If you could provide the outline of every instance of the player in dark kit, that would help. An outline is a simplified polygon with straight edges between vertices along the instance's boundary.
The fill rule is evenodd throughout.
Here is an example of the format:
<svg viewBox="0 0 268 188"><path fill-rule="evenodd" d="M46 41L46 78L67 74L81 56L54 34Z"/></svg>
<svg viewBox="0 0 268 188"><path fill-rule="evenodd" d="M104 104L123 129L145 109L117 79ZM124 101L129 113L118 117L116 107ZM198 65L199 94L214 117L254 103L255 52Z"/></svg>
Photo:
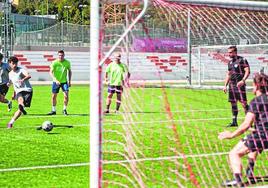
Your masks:
<svg viewBox="0 0 268 188"><path fill-rule="evenodd" d="M226 131L219 134L219 139L231 139L236 137L240 135L251 128L251 132L249 134L239 141L237 145L230 151L229 156L230 165L234 175L235 179L232 181L227 181L223 184L226 186L244 186L242 182L242 157L248 154L248 166L246 170L246 175L250 183L256 182L256 178L253 173L255 161L256 161L257 155L261 153L264 149L268 149L268 76L262 73L261 74L257 73L253 79L253 92L256 97L250 102L250 106L245 118L244 122L233 132ZM254 130L251 127L254 122Z"/></svg>
<svg viewBox="0 0 268 188"><path fill-rule="evenodd" d="M228 53L230 58L231 58L230 62L228 64L228 70L225 81L223 90L225 94L227 90L227 85L229 85L229 102L231 103L233 119L232 122L227 126L229 127L234 126L238 126L237 123L238 109L237 105L237 101L239 101L242 105L246 114L248 108L246 92L246 80L248 77L250 73L250 68L248 62L245 58L242 57L237 55L237 50L236 46L230 46L228 49Z"/></svg>

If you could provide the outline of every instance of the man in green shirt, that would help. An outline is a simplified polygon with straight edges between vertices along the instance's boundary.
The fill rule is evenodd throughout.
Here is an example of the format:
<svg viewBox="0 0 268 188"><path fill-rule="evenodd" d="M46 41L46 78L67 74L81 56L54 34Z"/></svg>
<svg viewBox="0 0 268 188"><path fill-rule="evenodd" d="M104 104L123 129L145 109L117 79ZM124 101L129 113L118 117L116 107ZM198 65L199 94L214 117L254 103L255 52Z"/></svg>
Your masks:
<svg viewBox="0 0 268 188"><path fill-rule="evenodd" d="M69 87L71 87L71 78L72 74L70 61L66 60L64 57L65 55L63 50L59 50L61 51L58 51L58 59L52 62L50 66L50 74L53 80L52 87L52 111L47 115L56 115L57 93L58 94L59 92L60 87L63 91L64 97L63 115L68 115L67 111L67 107L69 99L69 94L68 96L69 91Z"/></svg>
<svg viewBox="0 0 268 188"><path fill-rule="evenodd" d="M109 113L109 110L111 103L112 98L114 93L118 94L117 95L116 107L116 111L114 112L118 112L121 104L121 96L123 91L123 87L124 83L125 75L127 75L127 79L129 79L130 75L130 74L126 65L122 63L121 64L120 58L121 60L121 54L119 53L114 53L113 58L114 58L113 62L108 65L106 69L105 80L106 83L108 83L108 94L106 102L106 108L105 113Z"/></svg>

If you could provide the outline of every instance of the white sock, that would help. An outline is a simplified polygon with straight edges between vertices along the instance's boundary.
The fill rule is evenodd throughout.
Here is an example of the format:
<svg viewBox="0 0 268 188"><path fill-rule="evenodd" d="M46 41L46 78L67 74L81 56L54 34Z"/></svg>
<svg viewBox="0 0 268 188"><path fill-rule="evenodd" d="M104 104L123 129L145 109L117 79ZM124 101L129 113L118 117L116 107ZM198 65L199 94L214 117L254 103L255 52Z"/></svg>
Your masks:
<svg viewBox="0 0 268 188"><path fill-rule="evenodd" d="M14 118L12 118L9 123L9 124L13 124L15 122Z"/></svg>
<svg viewBox="0 0 268 188"><path fill-rule="evenodd" d="M63 107L63 110L66 110L67 108L67 106L65 104Z"/></svg>
<svg viewBox="0 0 268 188"><path fill-rule="evenodd" d="M52 106L52 111L55 112L56 112L56 106Z"/></svg>

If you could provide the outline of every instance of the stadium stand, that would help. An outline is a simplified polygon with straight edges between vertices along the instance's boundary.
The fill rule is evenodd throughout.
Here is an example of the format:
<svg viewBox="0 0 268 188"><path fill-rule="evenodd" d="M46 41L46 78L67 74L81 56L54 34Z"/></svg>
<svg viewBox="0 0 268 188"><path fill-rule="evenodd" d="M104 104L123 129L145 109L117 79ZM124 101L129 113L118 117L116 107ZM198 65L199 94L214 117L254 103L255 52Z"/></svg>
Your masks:
<svg viewBox="0 0 268 188"><path fill-rule="evenodd" d="M129 64L129 69L131 73L131 80L137 80L141 79L150 80L155 80L159 79L159 73L164 80L186 80L186 76L188 75L188 53L130 53L129 56L130 61ZM15 54L20 60L20 65L27 69L32 75L32 79L36 81L49 81L51 79L48 73L50 64L57 56L56 52L48 51L16 51ZM222 82L224 80L227 68L226 64L228 60L225 54L219 53L202 53L201 57L202 63L202 71L203 79L208 80L212 78ZM85 81L89 80L90 70L90 61L89 63L90 56L88 52L66 52L66 58L72 62L73 80L81 81ZM262 66L266 66L268 62L268 57L264 54L240 54L247 58L251 66L253 72L259 71ZM196 78L199 71L199 60L194 54L192 57L192 72L196 74L192 75ZM123 52L122 57L122 62L127 62L127 56ZM105 64L111 63L109 58Z"/></svg>

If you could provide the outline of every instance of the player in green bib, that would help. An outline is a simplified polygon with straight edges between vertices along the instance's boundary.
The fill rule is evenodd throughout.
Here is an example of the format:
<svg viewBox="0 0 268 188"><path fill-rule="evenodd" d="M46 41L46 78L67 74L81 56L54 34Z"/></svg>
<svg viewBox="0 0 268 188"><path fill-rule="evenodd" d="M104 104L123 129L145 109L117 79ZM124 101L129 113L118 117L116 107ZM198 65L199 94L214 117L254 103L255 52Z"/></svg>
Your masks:
<svg viewBox="0 0 268 188"><path fill-rule="evenodd" d="M71 75L72 77L71 65L70 61L64 58L65 55L63 50L59 50L61 51L58 51L58 59L52 62L50 66L50 74L53 80L52 87L52 100L51 98L52 104L52 111L47 115L56 115L57 93L58 94L59 92L60 87L63 91L64 97L63 115L68 115L67 111L67 107L69 99L69 87L71 87Z"/></svg>
<svg viewBox="0 0 268 188"><path fill-rule="evenodd" d="M114 53L113 58L114 58L113 62L108 65L106 69L105 80L105 81L108 85L108 94L106 102L106 108L105 113L109 113L109 111L113 95L115 93L117 94L116 109L115 113L116 112L118 112L120 107L122 98L121 96L123 91L123 87L124 83L125 75L127 75L127 79L129 79L130 75L130 74L126 65L122 63L121 64L120 58L121 60L121 54L119 53Z"/></svg>

